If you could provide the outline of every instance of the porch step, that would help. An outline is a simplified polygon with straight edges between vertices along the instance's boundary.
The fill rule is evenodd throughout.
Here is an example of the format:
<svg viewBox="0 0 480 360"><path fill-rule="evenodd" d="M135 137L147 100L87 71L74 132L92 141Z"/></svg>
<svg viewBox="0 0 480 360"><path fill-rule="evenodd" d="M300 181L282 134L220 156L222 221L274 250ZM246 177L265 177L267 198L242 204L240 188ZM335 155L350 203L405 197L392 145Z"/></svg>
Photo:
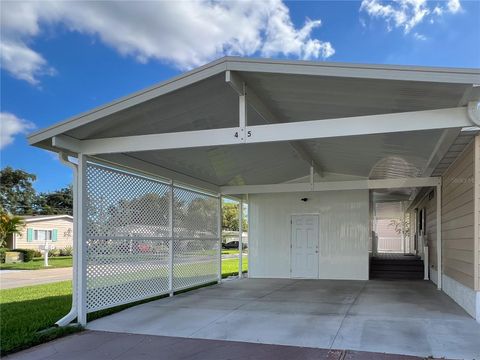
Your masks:
<svg viewBox="0 0 480 360"><path fill-rule="evenodd" d="M372 257L370 263L370 278L387 279L423 279L424 275L424 268L423 261L417 257L393 258Z"/></svg>

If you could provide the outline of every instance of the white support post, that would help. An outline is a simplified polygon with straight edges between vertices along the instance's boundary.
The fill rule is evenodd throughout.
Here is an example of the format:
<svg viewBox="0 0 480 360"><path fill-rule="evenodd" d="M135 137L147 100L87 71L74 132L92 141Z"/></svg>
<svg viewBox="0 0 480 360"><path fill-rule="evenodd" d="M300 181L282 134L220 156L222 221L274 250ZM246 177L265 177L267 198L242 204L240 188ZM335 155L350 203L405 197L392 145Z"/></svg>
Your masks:
<svg viewBox="0 0 480 360"><path fill-rule="evenodd" d="M77 204L77 250L78 254L77 285L77 313L78 323L84 327L87 322L86 289L87 275L86 268L87 262L86 229L85 222L87 215L87 210L86 205L87 201L86 194L86 158L83 153L78 153L78 160L77 193L78 197Z"/></svg>
<svg viewBox="0 0 480 360"><path fill-rule="evenodd" d="M173 286L174 286L173 282L173 278L174 254L174 213L173 209L174 199L173 182L171 182L170 185L169 208L169 236L170 240L169 247L169 296L173 296L174 292Z"/></svg>
<svg viewBox="0 0 480 360"><path fill-rule="evenodd" d="M239 257L238 266L239 264L238 278L242 279L242 262L243 244L242 240L243 236L243 199L241 199L239 203L239 234L238 239L239 243L238 247L239 251Z"/></svg>
<svg viewBox="0 0 480 360"><path fill-rule="evenodd" d="M222 197L223 196L219 195L218 202L219 209L218 230L219 241L218 262L218 283L221 283L222 279L222 221L223 217L222 204Z"/></svg>
<svg viewBox="0 0 480 360"><path fill-rule="evenodd" d="M246 142L246 138L247 136L246 132L247 122L247 104L246 95L240 95L239 98L239 140L242 142Z"/></svg>
<svg viewBox="0 0 480 360"><path fill-rule="evenodd" d="M442 220L442 185L438 184L436 187L436 218L437 254L437 286L438 290L442 290L442 276L443 272L442 267L442 230L441 232L442 226L441 222Z"/></svg>

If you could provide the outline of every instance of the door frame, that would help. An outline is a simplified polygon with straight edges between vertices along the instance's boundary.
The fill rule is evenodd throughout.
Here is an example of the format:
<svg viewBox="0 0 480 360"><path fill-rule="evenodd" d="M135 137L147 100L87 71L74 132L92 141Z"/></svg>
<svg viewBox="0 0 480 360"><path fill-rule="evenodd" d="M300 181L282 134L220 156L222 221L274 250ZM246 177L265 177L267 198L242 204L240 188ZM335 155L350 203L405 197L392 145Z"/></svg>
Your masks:
<svg viewBox="0 0 480 360"><path fill-rule="evenodd" d="M320 259L319 261L320 253L320 213L291 213L289 216L290 228L289 226L290 250L289 258L290 266L290 278L295 279L319 279L320 273ZM318 220L317 225L318 223L317 234L317 246L318 250L317 254L318 260L316 277L310 278L297 278L292 276L293 272L292 252L293 248L292 238L293 220L293 216L317 216Z"/></svg>

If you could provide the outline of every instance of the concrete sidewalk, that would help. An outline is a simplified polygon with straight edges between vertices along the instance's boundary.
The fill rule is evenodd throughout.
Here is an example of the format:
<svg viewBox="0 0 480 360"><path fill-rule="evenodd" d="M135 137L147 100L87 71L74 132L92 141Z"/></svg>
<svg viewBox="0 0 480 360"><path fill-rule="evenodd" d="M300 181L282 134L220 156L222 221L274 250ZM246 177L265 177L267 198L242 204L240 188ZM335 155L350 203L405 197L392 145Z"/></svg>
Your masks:
<svg viewBox="0 0 480 360"><path fill-rule="evenodd" d="M79 360L83 359L94 360L137 360L141 359L172 360L186 359L191 360L245 360L363 360L412 360L423 359L419 357L357 351L320 349L301 347L236 342L230 341L193 339L186 338L91 331L84 332L53 341L12 355L5 358L11 360Z"/></svg>
<svg viewBox="0 0 480 360"><path fill-rule="evenodd" d="M72 279L72 268L56 268L52 269L30 270L0 270L0 290L42 284L70 280Z"/></svg>

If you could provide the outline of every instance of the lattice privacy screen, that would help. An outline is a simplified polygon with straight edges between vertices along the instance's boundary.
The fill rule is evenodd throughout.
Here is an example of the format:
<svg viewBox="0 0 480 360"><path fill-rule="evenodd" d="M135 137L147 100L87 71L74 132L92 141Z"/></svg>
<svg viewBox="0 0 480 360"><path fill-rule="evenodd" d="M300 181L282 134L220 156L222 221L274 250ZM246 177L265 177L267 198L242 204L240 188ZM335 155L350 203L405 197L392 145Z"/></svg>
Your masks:
<svg viewBox="0 0 480 360"><path fill-rule="evenodd" d="M212 281L218 278L220 251L219 227L220 213L218 198L157 180L94 163L87 161L86 174L86 220L85 224L87 253L87 262L86 267L87 283L86 304L89 312L148 298ZM169 269L172 262L174 269Z"/></svg>

